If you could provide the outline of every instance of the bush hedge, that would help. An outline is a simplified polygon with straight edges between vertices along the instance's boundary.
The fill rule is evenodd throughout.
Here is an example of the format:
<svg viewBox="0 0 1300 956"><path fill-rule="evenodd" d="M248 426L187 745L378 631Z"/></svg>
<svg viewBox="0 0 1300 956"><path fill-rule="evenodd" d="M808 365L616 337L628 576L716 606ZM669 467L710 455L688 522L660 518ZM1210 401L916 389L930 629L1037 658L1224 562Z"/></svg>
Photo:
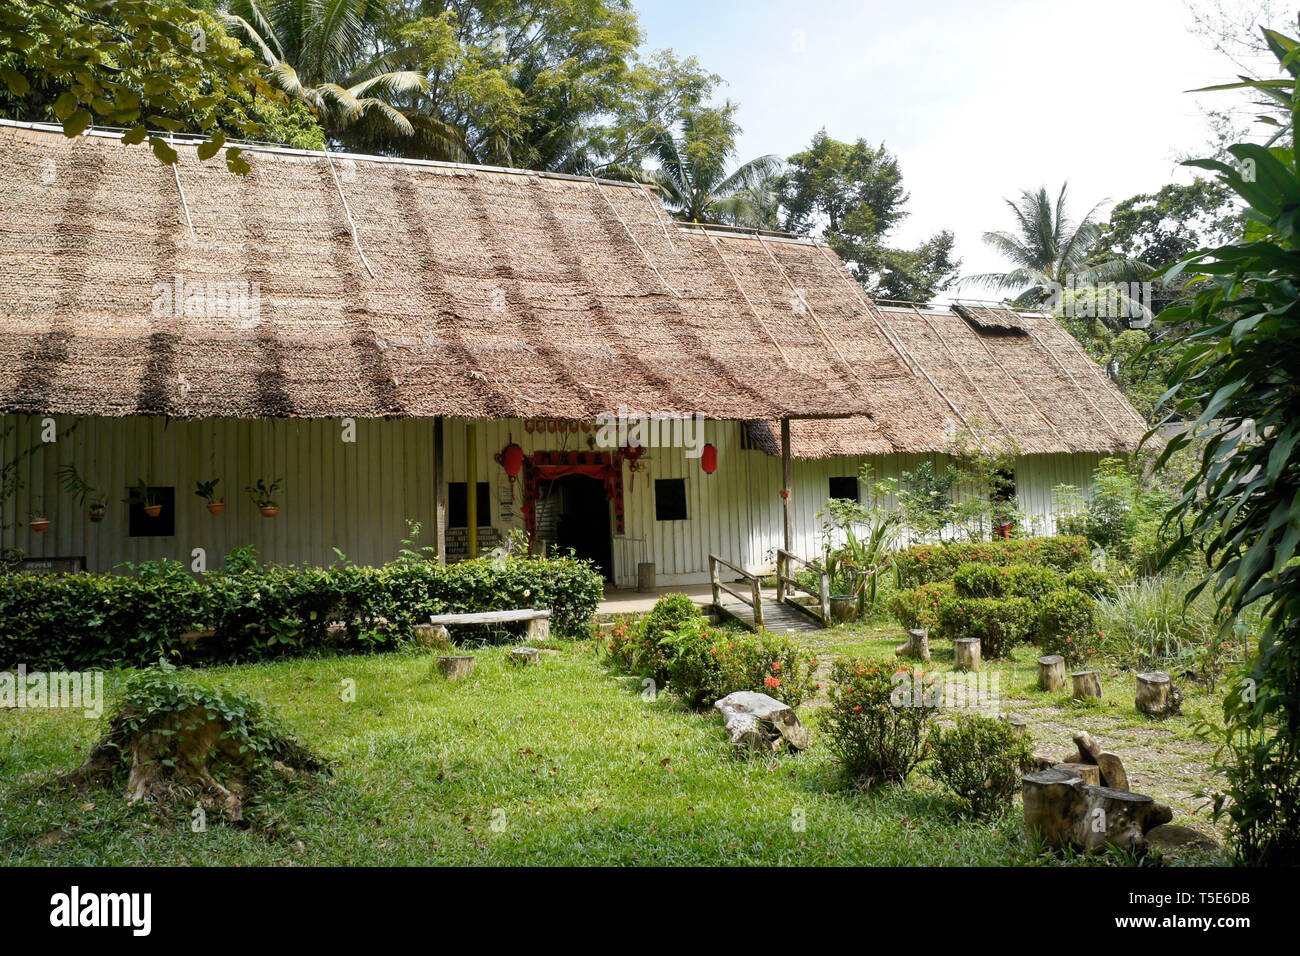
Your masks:
<svg viewBox="0 0 1300 956"><path fill-rule="evenodd" d="M162 658L183 662L253 660L310 653L323 648L358 652L391 647L431 614L529 607L550 608L556 634L581 635L603 594L603 576L587 562L569 558L515 558L468 561L445 567L422 562L403 562L375 568L342 564L326 567L260 566L247 548L230 554L224 568L196 579L175 561L128 566L126 575L80 573L61 577L0 573L0 667L80 669L94 666L143 665ZM213 628L216 636L197 645L181 644L182 632ZM346 624L342 635L328 628L335 620Z"/></svg>
<svg viewBox="0 0 1300 956"><path fill-rule="evenodd" d="M1003 815L1011 809L1013 797L1020 790L1022 774L1031 766L1033 761L1031 741L1018 735L1008 721L979 715L957 715L952 729L937 729L930 739L931 759L925 771L930 777L948 786L962 802L965 810L975 817L991 817Z"/></svg>
<svg viewBox="0 0 1300 956"><path fill-rule="evenodd" d="M1034 601L1023 597L968 597L952 594L941 601L937 609L938 633L946 638L971 637L980 639L981 654L987 658L1006 658L1015 644L1029 640L1034 633L1037 616Z"/></svg>
<svg viewBox="0 0 1300 956"><path fill-rule="evenodd" d="M890 610L897 621L905 628L924 628L936 633L940 627L938 609L943 600L954 593L954 585L950 582L936 582L922 585L914 589L895 591L890 600Z"/></svg>
<svg viewBox="0 0 1300 956"><path fill-rule="evenodd" d="M932 693L934 677L907 667L896 668L875 662L839 658L833 665L829 708L821 722L832 752L840 763L844 779L866 789L892 782L904 782L923 757L926 730L941 706L940 694Z"/></svg>
<svg viewBox="0 0 1300 956"><path fill-rule="evenodd" d="M1048 596L1041 604L1038 619L1039 640L1044 654L1058 654L1064 657L1069 668L1076 668L1087 662L1094 650L1089 646L1096 633L1096 605L1093 599L1081 591L1073 589L1065 589Z"/></svg>
<svg viewBox="0 0 1300 956"><path fill-rule="evenodd" d="M897 552L894 557L900 589L913 589L925 583L950 580L961 565L971 563L999 566L1014 564L1033 564L1067 572L1086 564L1091 555L1086 538L1075 536L1013 539L990 542L961 542L937 545L916 546Z"/></svg>

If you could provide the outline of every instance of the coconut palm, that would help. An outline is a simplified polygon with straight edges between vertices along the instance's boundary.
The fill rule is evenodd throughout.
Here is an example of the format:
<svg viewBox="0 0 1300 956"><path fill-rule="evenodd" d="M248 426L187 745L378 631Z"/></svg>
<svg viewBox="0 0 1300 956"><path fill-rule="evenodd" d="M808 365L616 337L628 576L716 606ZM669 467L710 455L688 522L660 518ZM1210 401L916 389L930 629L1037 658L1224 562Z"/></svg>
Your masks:
<svg viewBox="0 0 1300 956"><path fill-rule="evenodd" d="M659 165L648 175L658 187L665 206L678 218L685 222L761 226L770 218L770 197L776 195L771 181L781 167L781 159L773 154L756 157L727 174L727 162L735 153L730 146L710 150L698 148L696 119L689 117L683 121L680 138L665 131L655 139L650 152Z"/></svg>
<svg viewBox="0 0 1300 956"><path fill-rule="evenodd" d="M1019 307L1039 306L1067 287L1090 287L1105 283L1135 281L1145 277L1153 271L1139 260L1118 258L1095 261L1101 229L1095 218L1099 204L1095 206L1076 224L1067 216L1065 184L1055 201L1051 200L1045 188L1022 191L1020 200L1006 200L1017 222L1016 232L994 231L984 233L983 240L1014 263L1014 269L1004 273L991 273L968 277L965 281L984 286L1017 293L1012 302Z"/></svg>
<svg viewBox="0 0 1300 956"><path fill-rule="evenodd" d="M426 76L415 70L385 70L386 57L372 55L372 28L385 9L384 0L231 0L223 19L237 34L242 34L262 55L272 83L286 94L311 106L329 138L337 142L346 130L358 123L370 135L422 136L454 140L455 133L430 117L397 106L405 98L417 96L427 88Z"/></svg>

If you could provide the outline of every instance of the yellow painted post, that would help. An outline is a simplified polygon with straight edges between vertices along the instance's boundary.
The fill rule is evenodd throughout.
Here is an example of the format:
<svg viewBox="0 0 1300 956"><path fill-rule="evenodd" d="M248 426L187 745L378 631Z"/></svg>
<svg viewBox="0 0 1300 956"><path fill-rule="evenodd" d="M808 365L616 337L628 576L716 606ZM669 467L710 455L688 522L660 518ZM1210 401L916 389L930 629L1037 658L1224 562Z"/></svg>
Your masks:
<svg viewBox="0 0 1300 956"><path fill-rule="evenodd" d="M466 494L467 534L467 556L472 559L478 556L478 542L477 485L478 481L477 456L477 428L475 420L468 420L466 427L467 438L466 442L467 466Z"/></svg>

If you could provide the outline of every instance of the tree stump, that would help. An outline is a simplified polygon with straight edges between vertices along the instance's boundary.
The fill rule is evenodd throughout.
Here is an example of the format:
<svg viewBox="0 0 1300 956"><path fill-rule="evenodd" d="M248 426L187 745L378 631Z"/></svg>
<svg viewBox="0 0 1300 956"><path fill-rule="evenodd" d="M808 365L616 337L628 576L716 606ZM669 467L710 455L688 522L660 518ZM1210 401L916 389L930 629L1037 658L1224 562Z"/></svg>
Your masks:
<svg viewBox="0 0 1300 956"><path fill-rule="evenodd" d="M896 656L920 659L927 662L931 660L931 655L928 646L928 629L908 629L908 641L897 648L895 652Z"/></svg>
<svg viewBox="0 0 1300 956"><path fill-rule="evenodd" d="M1101 786L1100 769L1097 765L1083 762L1065 762L1056 764L1053 769L1060 771L1072 773L1078 776L1084 783L1096 786Z"/></svg>
<svg viewBox="0 0 1300 956"><path fill-rule="evenodd" d="M1102 693L1098 672L1094 671L1080 671L1072 673L1073 689L1073 698L1078 699L1101 699Z"/></svg>
<svg viewBox="0 0 1300 956"><path fill-rule="evenodd" d="M1095 851L1108 845L1133 850L1143 845L1148 831L1172 819L1172 810L1149 796L1088 784L1069 770L1053 769L1022 777L1026 833L1040 835L1048 847L1059 848L1068 845L1082 850Z"/></svg>
<svg viewBox="0 0 1300 956"><path fill-rule="evenodd" d="M530 640L543 641L549 639L550 633L550 622L549 618L542 617L529 620L527 626L527 636Z"/></svg>
<svg viewBox="0 0 1300 956"><path fill-rule="evenodd" d="M979 672L981 663L981 646L978 638L955 638L954 645L955 667L959 670Z"/></svg>
<svg viewBox="0 0 1300 956"><path fill-rule="evenodd" d="M1064 658L1060 655L1048 655L1038 658L1038 685L1041 691L1051 692L1062 689L1066 682L1066 671Z"/></svg>
<svg viewBox="0 0 1300 956"><path fill-rule="evenodd" d="M447 628L441 625L425 624L416 624L413 628L413 634L416 644L427 649L446 649L450 647L450 637Z"/></svg>
<svg viewBox="0 0 1300 956"><path fill-rule="evenodd" d="M526 646L513 649L509 652L508 659L511 663L517 666L524 666L537 664L540 658L540 651L536 648Z"/></svg>
<svg viewBox="0 0 1300 956"><path fill-rule="evenodd" d="M1025 738L1028 733L1028 728L1027 721L1019 718L1008 716L1008 722L1018 737Z"/></svg>
<svg viewBox="0 0 1300 956"><path fill-rule="evenodd" d="M1177 713L1179 709L1169 673L1154 671L1138 674L1136 680L1136 694L1135 703L1137 710L1151 716L1165 716Z"/></svg>
<svg viewBox="0 0 1300 956"><path fill-rule="evenodd" d="M450 680L456 680L467 676L472 673L475 665L475 659L471 656L441 656L435 658L435 665L444 677Z"/></svg>

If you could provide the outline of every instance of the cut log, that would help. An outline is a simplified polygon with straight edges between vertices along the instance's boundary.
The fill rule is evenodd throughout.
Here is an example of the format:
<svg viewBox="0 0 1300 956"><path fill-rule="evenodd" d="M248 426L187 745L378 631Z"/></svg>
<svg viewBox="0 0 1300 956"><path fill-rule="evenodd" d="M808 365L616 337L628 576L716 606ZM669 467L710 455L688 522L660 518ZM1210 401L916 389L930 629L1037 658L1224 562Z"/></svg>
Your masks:
<svg viewBox="0 0 1300 956"><path fill-rule="evenodd" d="M1055 770L1073 773L1085 783L1095 786L1101 786L1100 768L1095 764L1080 762L1071 762L1069 763L1060 763L1054 766Z"/></svg>
<svg viewBox="0 0 1300 956"><path fill-rule="evenodd" d="M954 644L955 669L979 672L981 663L981 646L978 638L955 638Z"/></svg>
<svg viewBox="0 0 1300 956"><path fill-rule="evenodd" d="M1100 745L1087 731L1078 731L1071 736L1078 749L1077 751L1083 762L1098 764L1097 756L1103 751Z"/></svg>
<svg viewBox="0 0 1300 956"><path fill-rule="evenodd" d="M527 636L530 640L541 641L546 641L550 635L550 628L549 611L546 617L536 617L529 620L527 627Z"/></svg>
<svg viewBox="0 0 1300 956"><path fill-rule="evenodd" d="M441 674L449 680L456 680L467 676L474 670L475 660L472 656L440 656L435 659L435 665Z"/></svg>
<svg viewBox="0 0 1300 956"><path fill-rule="evenodd" d="M1102 693L1098 672L1092 670L1073 672L1071 676L1073 683L1073 698L1078 699L1101 699Z"/></svg>
<svg viewBox="0 0 1300 956"><path fill-rule="evenodd" d="M1138 711L1153 716L1165 716L1177 713L1179 709L1173 685L1169 673L1154 671L1137 675L1135 704Z"/></svg>
<svg viewBox="0 0 1300 956"><path fill-rule="evenodd" d="M1031 760L1035 771L1038 772L1049 770L1056 766L1060 761L1053 757L1040 754L1033 754Z"/></svg>
<svg viewBox="0 0 1300 956"><path fill-rule="evenodd" d="M913 658L929 662L932 658L928 645L928 629L909 629L907 642L897 648L895 652L896 656Z"/></svg>
<svg viewBox="0 0 1300 956"><path fill-rule="evenodd" d="M1062 689L1066 682L1066 670L1064 658L1060 655L1047 655L1038 659L1038 685L1041 691L1051 692Z"/></svg>
<svg viewBox="0 0 1300 956"><path fill-rule="evenodd" d="M517 666L524 666L538 663L540 656L540 651L536 648L526 646L513 649L509 652L508 659L511 663Z"/></svg>
<svg viewBox="0 0 1300 956"><path fill-rule="evenodd" d="M1008 716L1008 722L1018 737L1025 738L1028 733L1028 726L1027 721L1019 718Z"/></svg>
<svg viewBox="0 0 1300 956"><path fill-rule="evenodd" d="M1146 833L1173 818L1170 808L1148 796L1089 784L1073 772L1054 768L1022 777L1026 833L1040 835L1048 847L1059 848L1068 845L1082 850L1095 851L1111 845L1132 851L1144 845Z"/></svg>
<svg viewBox="0 0 1300 956"><path fill-rule="evenodd" d="M549 618L551 614L550 609L517 609L500 611L453 613L431 615L428 623L445 625L452 624L465 624L470 625L518 622Z"/></svg>
<svg viewBox="0 0 1300 956"><path fill-rule="evenodd" d="M450 637L447 628L441 625L427 624L416 624L413 629L413 633L416 644L427 649L446 649L450 647Z"/></svg>
<svg viewBox="0 0 1300 956"><path fill-rule="evenodd" d="M1114 753L1103 751L1096 755L1096 761L1101 775L1102 785L1114 789L1128 791L1130 785L1121 758Z"/></svg>

